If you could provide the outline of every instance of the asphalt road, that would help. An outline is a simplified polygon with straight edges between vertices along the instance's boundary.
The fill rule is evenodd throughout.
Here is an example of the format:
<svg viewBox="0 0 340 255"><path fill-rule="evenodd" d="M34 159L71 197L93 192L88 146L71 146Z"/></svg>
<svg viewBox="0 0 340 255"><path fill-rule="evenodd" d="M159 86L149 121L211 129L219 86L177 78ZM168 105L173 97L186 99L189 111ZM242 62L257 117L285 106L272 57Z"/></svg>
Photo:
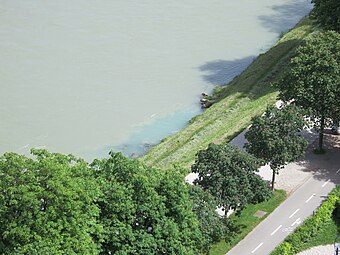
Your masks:
<svg viewBox="0 0 340 255"><path fill-rule="evenodd" d="M339 183L340 177L340 164L331 168L316 174L308 180L293 193L273 212L262 222L236 246L226 254L229 255L254 255L266 255L273 251L275 247L281 243L284 239L287 236L309 216L314 212L326 198L330 191L334 188L336 183Z"/></svg>

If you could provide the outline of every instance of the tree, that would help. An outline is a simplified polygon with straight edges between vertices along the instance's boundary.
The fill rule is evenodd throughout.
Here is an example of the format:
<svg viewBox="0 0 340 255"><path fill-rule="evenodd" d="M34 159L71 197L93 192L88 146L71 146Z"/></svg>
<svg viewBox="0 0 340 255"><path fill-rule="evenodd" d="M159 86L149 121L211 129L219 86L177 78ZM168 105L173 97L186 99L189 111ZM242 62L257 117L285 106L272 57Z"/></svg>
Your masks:
<svg viewBox="0 0 340 255"><path fill-rule="evenodd" d="M325 28L329 30L334 30L338 32L340 32L340 1L338 0L312 0L312 3L314 3L314 9L313 11L314 15L320 24Z"/></svg>
<svg viewBox="0 0 340 255"><path fill-rule="evenodd" d="M196 185L190 185L190 196L193 202L193 211L197 217L200 223L200 228L204 238L203 242L203 246L204 252L208 253L210 249L212 244L216 243L224 239L229 241L236 231L236 227L232 221L227 217L223 217L218 214L216 210L217 208L217 202L213 196L207 192L203 191L202 188Z"/></svg>
<svg viewBox="0 0 340 255"><path fill-rule="evenodd" d="M229 144L223 144L219 145L215 144L210 144L206 150L202 150L198 152L195 164L191 165L192 172L199 174L198 179L196 179L194 183L199 185L206 191L210 193L217 201L219 206L223 206L225 210L233 209L235 210L244 208L249 203L255 203L260 202L269 197L271 193L266 184L261 178L261 177L255 174L260 165L260 161L252 156L239 150L237 147Z"/></svg>
<svg viewBox="0 0 340 255"><path fill-rule="evenodd" d="M93 178L86 162L69 155L50 153L44 150L32 150L33 159L13 153L7 153L0 157L0 254L98 254L99 248L97 241L100 237L102 228L98 222L99 210L94 203L100 192Z"/></svg>
<svg viewBox="0 0 340 255"><path fill-rule="evenodd" d="M83 160L77 159L73 156L47 152L46 150L32 150L33 159L13 153L7 153L0 157L0 254L32 255L67 254L113 254L117 255L136 254L167 254L192 255L200 253L202 238L198 221L192 210L192 205L189 195L189 189L180 171L176 169L161 171L147 167L134 160L130 160L119 154L111 153L108 159L96 160L90 165Z"/></svg>
<svg viewBox="0 0 340 255"><path fill-rule="evenodd" d="M102 244L102 254L114 254L118 255L133 254L169 254L190 255L198 254L201 247L202 236L196 216L192 211L192 206L189 195L189 189L184 180L183 176L176 169L165 171L160 171L143 165L137 161L125 158L121 153L111 153L109 159L95 160L91 165L97 180L100 184L103 195L98 204L101 210L100 218L103 225L105 235Z"/></svg>
<svg viewBox="0 0 340 255"><path fill-rule="evenodd" d="M274 189L275 175L279 173L279 170L283 168L285 164L292 162L302 156L305 151L307 145L306 141L299 133L303 128L306 123L301 110L296 106L292 105L288 105L280 109L273 107L268 107L264 115L255 117L251 126L245 135L248 142L245 145L246 150L251 154L263 160L265 163L270 164L272 171L272 189Z"/></svg>
<svg viewBox="0 0 340 255"><path fill-rule="evenodd" d="M280 89L280 98L285 101L294 100L295 104L300 106L310 111L310 115L315 122L315 126L319 129L319 142L318 151L323 152L323 138L324 130L327 125L330 118L337 118L340 114L340 34L333 32L326 32L324 33L318 33L306 41L305 45L301 46L297 49L296 55L291 59L289 71L285 77L278 85Z"/></svg>

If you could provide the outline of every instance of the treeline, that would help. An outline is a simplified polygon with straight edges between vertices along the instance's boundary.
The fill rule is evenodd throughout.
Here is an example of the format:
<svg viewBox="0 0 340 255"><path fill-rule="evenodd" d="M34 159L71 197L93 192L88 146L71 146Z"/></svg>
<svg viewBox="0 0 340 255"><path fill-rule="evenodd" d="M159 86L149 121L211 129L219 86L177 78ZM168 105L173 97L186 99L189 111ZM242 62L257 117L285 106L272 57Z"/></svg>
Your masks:
<svg viewBox="0 0 340 255"><path fill-rule="evenodd" d="M31 157L6 152L0 159L0 254L127 254L160 254L193 255L208 251L211 244L233 235L237 230L227 218L221 217L216 213L215 209L219 202L228 200L228 207L236 209L239 202L243 206L247 203L261 201L270 195L269 190L253 172L257 165L253 164L244 172L237 173L237 168L230 173L230 181L233 181L232 176L238 174L240 180L233 189L234 197L225 197L221 201L197 186L191 186L184 182L183 172L176 168L162 171L146 166L135 160L128 159L119 153L110 153L110 158L94 161L90 164L73 156L34 149ZM240 154L233 147L233 159L241 161ZM222 185L221 190L225 196L227 193ZM241 194L236 194L241 188L245 191ZM237 165L232 159L229 164ZM263 190L256 190L259 186Z"/></svg>
<svg viewBox="0 0 340 255"><path fill-rule="evenodd" d="M120 154L111 153L109 159L95 160L91 165L70 155L51 153L44 150L32 150L34 159L12 153L6 153L0 159L0 235L0 254L7 254L192 254L196 254L201 247L202 237L197 219L192 211L192 205L189 199L189 188L183 181L182 177L176 170L160 171L143 166L136 161L127 159Z"/></svg>

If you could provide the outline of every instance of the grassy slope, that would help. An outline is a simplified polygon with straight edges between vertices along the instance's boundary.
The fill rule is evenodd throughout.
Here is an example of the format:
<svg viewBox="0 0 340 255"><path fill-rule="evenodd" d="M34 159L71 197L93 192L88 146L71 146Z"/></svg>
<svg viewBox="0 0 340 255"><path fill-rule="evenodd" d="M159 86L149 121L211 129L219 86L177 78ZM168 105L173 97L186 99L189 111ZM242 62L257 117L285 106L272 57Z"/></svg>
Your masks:
<svg viewBox="0 0 340 255"><path fill-rule="evenodd" d="M313 29L311 22L308 18L305 18L293 29L282 37L270 50L256 58L250 66L226 86L221 89L215 96L219 101L203 113L195 117L190 121L188 126L181 131L174 135L165 139L159 144L150 150L141 160L148 165L161 168L166 168L176 164L185 167L189 167L193 162L197 151L206 148L210 142L220 143L224 141L229 141L250 124L253 116L262 114L265 110L266 106L275 102L277 96L277 92L270 84L276 82L282 75L292 53L301 42Z"/></svg>

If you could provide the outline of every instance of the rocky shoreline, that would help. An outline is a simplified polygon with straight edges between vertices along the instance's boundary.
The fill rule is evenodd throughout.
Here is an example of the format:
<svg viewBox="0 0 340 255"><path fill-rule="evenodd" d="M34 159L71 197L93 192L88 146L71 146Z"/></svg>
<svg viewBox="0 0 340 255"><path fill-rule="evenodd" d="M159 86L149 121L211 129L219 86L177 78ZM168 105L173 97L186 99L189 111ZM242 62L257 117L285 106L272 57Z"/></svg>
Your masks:
<svg viewBox="0 0 340 255"><path fill-rule="evenodd" d="M203 92L202 93L202 98L200 99L200 103L202 108L208 108L213 105L214 101L209 99L209 95L207 93Z"/></svg>

